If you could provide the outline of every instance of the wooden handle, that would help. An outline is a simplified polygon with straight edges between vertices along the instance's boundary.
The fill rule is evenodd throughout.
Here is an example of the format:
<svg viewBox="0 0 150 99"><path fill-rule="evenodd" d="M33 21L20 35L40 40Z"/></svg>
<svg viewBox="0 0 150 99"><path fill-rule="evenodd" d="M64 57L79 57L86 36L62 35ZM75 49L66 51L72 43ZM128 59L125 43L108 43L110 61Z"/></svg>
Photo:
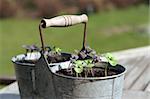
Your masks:
<svg viewBox="0 0 150 99"><path fill-rule="evenodd" d="M87 15L83 14L78 16L76 15L65 15L56 17L49 19L42 19L41 23L43 28L52 27L65 27L70 26L81 23L87 23L88 19Z"/></svg>

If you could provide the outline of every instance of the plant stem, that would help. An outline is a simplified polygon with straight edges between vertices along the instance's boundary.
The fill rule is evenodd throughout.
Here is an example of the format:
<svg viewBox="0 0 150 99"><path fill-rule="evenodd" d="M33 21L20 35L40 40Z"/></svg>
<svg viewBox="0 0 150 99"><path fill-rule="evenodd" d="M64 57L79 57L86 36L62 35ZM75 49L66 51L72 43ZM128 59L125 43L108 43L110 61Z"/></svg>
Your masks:
<svg viewBox="0 0 150 99"><path fill-rule="evenodd" d="M79 74L80 77L83 77L81 76L83 75Z"/></svg>
<svg viewBox="0 0 150 99"><path fill-rule="evenodd" d="M78 73L76 73L76 77L78 77Z"/></svg>
<svg viewBox="0 0 150 99"><path fill-rule="evenodd" d="M88 75L86 68L85 69L85 77L89 76Z"/></svg>
<svg viewBox="0 0 150 99"><path fill-rule="evenodd" d="M104 73L105 71L105 76L107 76L107 71L108 65L105 66L105 70Z"/></svg>
<svg viewBox="0 0 150 99"><path fill-rule="evenodd" d="M73 74L73 68L71 66L71 74Z"/></svg>
<svg viewBox="0 0 150 99"><path fill-rule="evenodd" d="M93 77L95 76L92 68L90 70Z"/></svg>
<svg viewBox="0 0 150 99"><path fill-rule="evenodd" d="M67 69L68 73L71 66L69 65L71 64L70 62L68 67ZM72 72L72 67L71 69L71 74Z"/></svg>

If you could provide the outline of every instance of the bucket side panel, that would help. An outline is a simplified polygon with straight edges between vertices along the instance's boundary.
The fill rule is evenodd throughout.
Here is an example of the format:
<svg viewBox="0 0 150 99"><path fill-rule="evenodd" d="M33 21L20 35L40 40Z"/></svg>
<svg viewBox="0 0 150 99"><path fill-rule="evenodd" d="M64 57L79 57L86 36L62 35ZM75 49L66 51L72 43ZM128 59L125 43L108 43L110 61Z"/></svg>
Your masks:
<svg viewBox="0 0 150 99"><path fill-rule="evenodd" d="M88 98L89 96L89 98L100 97L106 97L111 96L112 92L112 86L113 82L112 84L113 80L111 79L107 80L102 80L94 81L92 82L88 81L84 83L82 82L84 81L80 81L80 84L77 84L74 89L73 92L73 96L84 97Z"/></svg>
<svg viewBox="0 0 150 99"><path fill-rule="evenodd" d="M20 94L22 98L22 99L26 99L24 98L28 99L32 99L33 91L32 76L31 72L32 72L33 69L34 71L34 67L33 66L23 65L19 64L21 65L15 64L14 63L16 75L16 78L18 82Z"/></svg>
<svg viewBox="0 0 150 99"><path fill-rule="evenodd" d="M71 98L64 97L66 98L64 98L63 94L64 95L67 95L72 96L73 94L74 81L71 80L73 79L62 78L57 76L53 74L53 81L55 89L56 95L56 99L73 99Z"/></svg>
<svg viewBox="0 0 150 99"><path fill-rule="evenodd" d="M54 85L55 83L56 95L57 99L121 99L122 92L123 86L123 78L125 77L121 76L116 78L111 79L99 80L83 80L71 79L63 77L57 76L58 75L53 75Z"/></svg>
<svg viewBox="0 0 150 99"><path fill-rule="evenodd" d="M123 90L124 80L124 75L121 76L116 78L115 77L113 84L114 82L113 87L112 96L113 98L111 99L121 99Z"/></svg>
<svg viewBox="0 0 150 99"><path fill-rule="evenodd" d="M52 75L48 67L48 65L45 60L43 56L42 56L39 61L35 64L35 81L36 91L36 95L35 99L55 99L55 93L53 84L52 79Z"/></svg>

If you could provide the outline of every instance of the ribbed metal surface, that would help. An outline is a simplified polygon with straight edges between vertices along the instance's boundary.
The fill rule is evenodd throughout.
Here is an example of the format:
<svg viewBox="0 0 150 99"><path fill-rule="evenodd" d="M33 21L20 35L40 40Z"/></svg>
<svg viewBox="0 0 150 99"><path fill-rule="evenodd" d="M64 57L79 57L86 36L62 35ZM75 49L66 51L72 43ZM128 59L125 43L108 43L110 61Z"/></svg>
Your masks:
<svg viewBox="0 0 150 99"><path fill-rule="evenodd" d="M33 70L34 72L35 66L31 65L33 66L22 64L24 65L18 64L16 64L14 63L15 70L16 74L16 78L18 82L19 87L20 95L22 98L23 99L33 99L33 95L34 91L33 88L34 90L33 85L33 78L34 78L32 74Z"/></svg>
<svg viewBox="0 0 150 99"><path fill-rule="evenodd" d="M34 64L22 63L18 62L16 58L21 59L22 55L18 55L17 57L13 57L12 61L13 61L15 69L17 81L18 81L20 95L21 97L21 99L55 99L54 88L53 89L52 77L51 73L48 68L48 63L46 63L46 62L43 55L41 55L41 57L36 64Z"/></svg>
<svg viewBox="0 0 150 99"><path fill-rule="evenodd" d="M55 96L54 86L53 83L52 79L52 75L48 67L48 64L45 60L43 54L37 63L36 62L35 71L35 83L36 89L35 93L36 91L36 97L35 95L34 99L56 99Z"/></svg>
<svg viewBox="0 0 150 99"><path fill-rule="evenodd" d="M64 76L57 74L56 74L51 71L55 71L59 69L59 66L60 64L48 64L43 55L41 55L41 57L35 65L23 64L19 64L14 61L15 68L16 72L16 76L18 81L20 91L21 99L121 99L122 92L123 86L124 76L125 68L121 66L120 67L122 71L122 73L118 75L107 77L87 78L79 78ZM65 65L68 64L67 62L65 63L61 63L61 66L62 68L66 68Z"/></svg>
<svg viewBox="0 0 150 99"><path fill-rule="evenodd" d="M14 64L16 75L17 80L18 82L21 99L55 99L55 95L54 92L55 92L53 87L52 76L51 72L49 68L49 66L53 68L54 70L58 70L60 68L57 68L59 64L62 68L66 68L63 66L68 66L69 62L69 61L59 63L49 64L46 61L43 55L41 55L41 57L37 62L36 64L22 63L18 62L18 58L20 61L24 56L23 54L12 58L12 61ZM54 66L56 65L57 67Z"/></svg>
<svg viewBox="0 0 150 99"><path fill-rule="evenodd" d="M56 74L53 74L53 82L55 87L56 95L56 99L121 99L123 87L124 77L125 68L122 72L124 73L117 75L108 77L104 78L106 77L100 78L102 77L96 78L91 79L93 78L86 79L82 78L76 79L75 77L73 78ZM122 66L121 68L123 68Z"/></svg>

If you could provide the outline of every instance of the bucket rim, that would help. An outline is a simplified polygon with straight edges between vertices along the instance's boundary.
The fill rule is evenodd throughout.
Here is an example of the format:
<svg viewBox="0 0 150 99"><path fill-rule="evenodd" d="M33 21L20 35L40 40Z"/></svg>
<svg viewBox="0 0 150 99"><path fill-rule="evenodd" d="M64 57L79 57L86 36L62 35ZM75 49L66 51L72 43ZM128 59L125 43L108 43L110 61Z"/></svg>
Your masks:
<svg viewBox="0 0 150 99"><path fill-rule="evenodd" d="M123 72L120 73L115 75L103 77L85 77L87 78L83 77L74 77L60 74L53 72L52 73L52 74L57 76L60 77L68 79L79 80L104 80L116 78L122 76L126 73L127 69L123 66L118 64L119 67L123 69L124 69Z"/></svg>
<svg viewBox="0 0 150 99"><path fill-rule="evenodd" d="M28 66L36 66L34 65L38 62L32 63L23 63L16 60L17 56L24 57L26 55L24 54L19 54L17 55L12 57L11 61L15 64L19 65ZM48 63L48 66L57 65L67 62L70 62L70 60L66 60L68 61L54 63ZM62 53L64 54L71 55L71 53L63 52ZM41 54L39 59L38 60L42 57L42 54Z"/></svg>
<svg viewBox="0 0 150 99"><path fill-rule="evenodd" d="M19 65L28 66L35 66L36 63L25 63L17 61L17 58L20 58L20 61L24 56L25 58L25 54L19 54L17 55L12 57L11 61L15 64ZM41 55L40 56L41 58Z"/></svg>

